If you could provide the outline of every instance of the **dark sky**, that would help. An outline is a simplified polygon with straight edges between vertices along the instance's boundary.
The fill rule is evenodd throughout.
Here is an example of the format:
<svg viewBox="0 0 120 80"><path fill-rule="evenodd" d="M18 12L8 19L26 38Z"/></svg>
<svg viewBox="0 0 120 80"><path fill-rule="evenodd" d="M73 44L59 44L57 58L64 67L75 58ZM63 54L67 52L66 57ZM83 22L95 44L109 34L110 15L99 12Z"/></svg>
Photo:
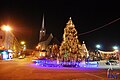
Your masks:
<svg viewBox="0 0 120 80"><path fill-rule="evenodd" d="M119 2L115 2L115 0L110 0L106 1L96 0L97 1L91 0L63 0L65 1L59 0L2 0L0 2L0 25L7 24L9 24L13 29L13 31L12 31L19 40L23 40L26 41L28 48L35 48L36 44L37 46L39 35L39 31L41 27L43 14L44 12L45 22L45 27L47 31L47 34L51 33L61 42L64 29L68 20L69 20L69 17L72 17L73 22L75 25L76 30L77 28L78 34L80 34L89 31L102 26L118 18L120 18L120 7ZM108 50L112 49L112 46L115 45L120 45L120 38L119 33L120 35L120 28L119 30L120 24L120 20L117 21L112 24L93 32L86 34L78 36L79 37L79 41L81 42L84 40L89 50L91 49L95 49L95 44L99 44L98 43L102 45L102 50Z"/></svg>

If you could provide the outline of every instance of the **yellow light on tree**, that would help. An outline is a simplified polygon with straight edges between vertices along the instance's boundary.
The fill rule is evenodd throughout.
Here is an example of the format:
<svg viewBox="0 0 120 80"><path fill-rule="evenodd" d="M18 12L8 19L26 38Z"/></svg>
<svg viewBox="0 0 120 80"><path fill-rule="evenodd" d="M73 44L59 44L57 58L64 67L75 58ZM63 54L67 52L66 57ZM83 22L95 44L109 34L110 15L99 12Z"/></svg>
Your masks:
<svg viewBox="0 0 120 80"><path fill-rule="evenodd" d="M77 29L76 31L75 26L72 21L71 16L69 20L67 23L65 28L64 29L63 40L59 49L60 49L60 55L63 61L73 60L77 60L77 56L81 56L82 54L81 50L80 52L81 48L81 44L79 42L77 34Z"/></svg>

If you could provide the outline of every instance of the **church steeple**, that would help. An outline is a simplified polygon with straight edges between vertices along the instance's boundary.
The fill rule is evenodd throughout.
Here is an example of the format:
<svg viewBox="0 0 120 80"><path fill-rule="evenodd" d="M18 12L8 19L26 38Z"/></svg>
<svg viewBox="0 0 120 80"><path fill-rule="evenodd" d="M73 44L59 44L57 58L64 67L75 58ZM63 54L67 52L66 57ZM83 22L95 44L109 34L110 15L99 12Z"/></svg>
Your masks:
<svg viewBox="0 0 120 80"><path fill-rule="evenodd" d="M46 34L46 30L44 26L44 13L43 15L42 26L40 31L39 40L40 42L41 40Z"/></svg>
<svg viewBox="0 0 120 80"><path fill-rule="evenodd" d="M43 16L42 25L42 29L44 29L44 13Z"/></svg>

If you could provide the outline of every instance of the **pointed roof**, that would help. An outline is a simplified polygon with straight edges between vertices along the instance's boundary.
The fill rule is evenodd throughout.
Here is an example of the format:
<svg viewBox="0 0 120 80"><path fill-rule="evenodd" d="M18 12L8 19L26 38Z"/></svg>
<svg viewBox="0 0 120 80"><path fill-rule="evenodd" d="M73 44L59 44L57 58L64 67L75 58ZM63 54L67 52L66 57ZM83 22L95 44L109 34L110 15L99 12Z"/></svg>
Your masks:
<svg viewBox="0 0 120 80"><path fill-rule="evenodd" d="M46 35L42 37L42 39L38 42L41 42L46 41L49 37L51 35L46 34Z"/></svg>
<svg viewBox="0 0 120 80"><path fill-rule="evenodd" d="M42 28L40 29L45 29L44 24L44 13L43 15L42 24Z"/></svg>
<svg viewBox="0 0 120 80"><path fill-rule="evenodd" d="M49 44L50 45L51 45L55 44L60 45L60 43L57 39L56 37L53 37Z"/></svg>
<svg viewBox="0 0 120 80"><path fill-rule="evenodd" d="M39 42L41 42L45 41L49 39L49 37L52 38L53 38L53 37L52 33L48 34L47 34L44 36L42 38Z"/></svg>

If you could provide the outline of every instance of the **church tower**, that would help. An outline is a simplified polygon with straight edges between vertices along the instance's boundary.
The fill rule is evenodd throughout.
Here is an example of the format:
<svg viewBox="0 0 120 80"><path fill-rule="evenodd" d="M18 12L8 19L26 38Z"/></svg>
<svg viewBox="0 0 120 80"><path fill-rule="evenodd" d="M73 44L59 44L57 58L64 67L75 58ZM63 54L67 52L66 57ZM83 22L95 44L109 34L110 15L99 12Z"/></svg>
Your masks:
<svg viewBox="0 0 120 80"><path fill-rule="evenodd" d="M42 26L40 30L39 41L41 41L41 40L46 34L46 30L44 26L44 16L43 14Z"/></svg>

